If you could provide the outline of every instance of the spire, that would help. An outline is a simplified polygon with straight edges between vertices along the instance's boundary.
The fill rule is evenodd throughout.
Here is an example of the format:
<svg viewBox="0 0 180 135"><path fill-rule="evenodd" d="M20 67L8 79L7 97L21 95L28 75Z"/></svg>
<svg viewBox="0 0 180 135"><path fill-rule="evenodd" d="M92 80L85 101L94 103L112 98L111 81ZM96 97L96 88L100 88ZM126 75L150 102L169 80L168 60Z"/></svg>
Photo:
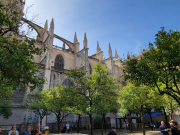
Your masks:
<svg viewBox="0 0 180 135"><path fill-rule="evenodd" d="M146 44L145 46L145 50L147 51Z"/></svg>
<svg viewBox="0 0 180 135"><path fill-rule="evenodd" d="M84 44L83 43L84 48L87 48L87 41L86 32L84 36L84 40L83 42Z"/></svg>
<svg viewBox="0 0 180 135"><path fill-rule="evenodd" d="M99 46L99 42L97 40L97 53L101 51L101 48Z"/></svg>
<svg viewBox="0 0 180 135"><path fill-rule="evenodd" d="M74 44L77 43L78 43L77 36L76 37L76 33L75 31L74 40Z"/></svg>
<svg viewBox="0 0 180 135"><path fill-rule="evenodd" d="M130 53L131 55L130 57L132 57L132 53L133 52Z"/></svg>
<svg viewBox="0 0 180 135"><path fill-rule="evenodd" d="M127 57L131 56L130 55L129 52L128 50Z"/></svg>
<svg viewBox="0 0 180 135"><path fill-rule="evenodd" d="M54 20L53 17L51 22L49 31L51 35L54 34Z"/></svg>
<svg viewBox="0 0 180 135"><path fill-rule="evenodd" d="M44 28L47 32L48 28L48 21L46 20L44 27Z"/></svg>
<svg viewBox="0 0 180 135"><path fill-rule="evenodd" d="M123 60L125 60L124 53L123 55Z"/></svg>
<svg viewBox="0 0 180 135"><path fill-rule="evenodd" d="M142 51L142 47L140 47L141 51L142 54L143 52Z"/></svg>
<svg viewBox="0 0 180 135"><path fill-rule="evenodd" d="M63 45L62 49L65 50L65 43L63 41Z"/></svg>
<svg viewBox="0 0 180 135"><path fill-rule="evenodd" d="M109 58L112 57L112 51L110 43L109 44L109 51L108 49L109 54Z"/></svg>
<svg viewBox="0 0 180 135"><path fill-rule="evenodd" d="M117 55L117 50L115 48L115 58L118 59L120 58L118 54Z"/></svg>

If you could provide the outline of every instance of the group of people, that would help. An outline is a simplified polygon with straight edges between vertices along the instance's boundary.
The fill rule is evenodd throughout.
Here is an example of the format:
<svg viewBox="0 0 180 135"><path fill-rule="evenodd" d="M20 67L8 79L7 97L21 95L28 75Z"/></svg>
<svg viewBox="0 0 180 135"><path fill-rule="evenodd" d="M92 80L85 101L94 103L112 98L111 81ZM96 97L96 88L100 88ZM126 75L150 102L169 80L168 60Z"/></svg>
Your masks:
<svg viewBox="0 0 180 135"><path fill-rule="evenodd" d="M42 133L40 129L40 125L38 125L36 130L31 130L30 126L27 126L26 131L25 130L24 135L48 135L49 133L49 128L46 128L45 130L45 134ZM16 130L16 125L14 125L10 131L9 130L8 135L19 135L19 133L17 129ZM0 128L0 133L1 131L1 126Z"/></svg>
<svg viewBox="0 0 180 135"><path fill-rule="evenodd" d="M159 127L162 134L163 135L169 135L169 131L171 130L171 135L180 135L180 131L178 129L178 123L174 120L172 120L169 122L170 124L171 129L168 129L167 126L166 126L164 121L161 121L161 126ZM117 135L116 132L116 128L114 127L112 127L112 131L110 131L108 135ZM126 124L126 122L124 122L124 131L127 132L127 127L129 124L130 123Z"/></svg>
<svg viewBox="0 0 180 135"><path fill-rule="evenodd" d="M130 130L129 131L130 127L129 122L128 123L124 122L123 127L124 125L124 132L129 132Z"/></svg>
<svg viewBox="0 0 180 135"><path fill-rule="evenodd" d="M171 129L168 129L167 126L166 126L164 121L161 121L160 132L161 130L162 135L169 135L169 131L171 130L171 134L174 135L180 135L180 131L178 129L178 124L175 120L171 120L170 123L170 125Z"/></svg>
<svg viewBox="0 0 180 135"><path fill-rule="evenodd" d="M63 124L61 129L61 133L71 133L72 131L72 130L69 126L69 125L68 121L66 125Z"/></svg>

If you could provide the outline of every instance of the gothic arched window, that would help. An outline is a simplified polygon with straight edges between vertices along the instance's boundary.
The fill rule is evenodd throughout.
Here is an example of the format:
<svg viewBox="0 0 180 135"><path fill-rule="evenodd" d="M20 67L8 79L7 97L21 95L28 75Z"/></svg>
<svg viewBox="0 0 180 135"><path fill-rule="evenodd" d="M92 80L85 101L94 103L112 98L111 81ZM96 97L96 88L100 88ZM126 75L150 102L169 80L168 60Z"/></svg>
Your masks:
<svg viewBox="0 0 180 135"><path fill-rule="evenodd" d="M89 71L91 75L92 73L92 69L90 63L89 65Z"/></svg>
<svg viewBox="0 0 180 135"><path fill-rule="evenodd" d="M67 86L68 87L72 86L69 80L70 79L67 79L61 84Z"/></svg>
<svg viewBox="0 0 180 135"><path fill-rule="evenodd" d="M64 60L62 56L62 54L61 56L60 54L56 56L55 61L54 68L64 69Z"/></svg>

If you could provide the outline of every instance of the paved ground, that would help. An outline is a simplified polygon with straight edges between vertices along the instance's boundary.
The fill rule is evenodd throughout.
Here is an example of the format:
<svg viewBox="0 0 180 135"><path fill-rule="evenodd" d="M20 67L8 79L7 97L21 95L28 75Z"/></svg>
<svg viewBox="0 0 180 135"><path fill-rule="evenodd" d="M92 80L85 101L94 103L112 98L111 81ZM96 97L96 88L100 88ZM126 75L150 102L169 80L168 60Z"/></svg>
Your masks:
<svg viewBox="0 0 180 135"><path fill-rule="evenodd" d="M123 130L121 130L117 129L117 133L116 131L117 135L142 135L142 131L135 131L132 133L124 133ZM146 133L146 135L163 135L159 132L161 131L153 131L147 130ZM80 133L85 134L89 134L90 135L90 130L82 130L84 131L80 131ZM94 135L101 135L101 130L94 130ZM110 131L111 130L105 130L107 131L103 131L103 135L107 135ZM76 133L76 131L71 132L74 133Z"/></svg>

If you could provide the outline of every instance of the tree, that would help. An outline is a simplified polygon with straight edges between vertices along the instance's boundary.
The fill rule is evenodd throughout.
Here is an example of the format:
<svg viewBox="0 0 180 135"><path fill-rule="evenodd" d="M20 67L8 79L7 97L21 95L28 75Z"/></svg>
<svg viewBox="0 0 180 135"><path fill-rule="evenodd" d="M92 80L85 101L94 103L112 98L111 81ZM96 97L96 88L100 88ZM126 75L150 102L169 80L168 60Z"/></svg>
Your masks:
<svg viewBox="0 0 180 135"><path fill-rule="evenodd" d="M63 119L71 113L70 102L71 104L71 99L70 95L68 95L66 91L67 87L65 86L61 86L57 85L54 89L52 88L51 88L48 90L43 90L43 94L45 95L45 102L47 109L56 115L58 128L58 134L60 131L60 124L61 124Z"/></svg>
<svg viewBox="0 0 180 135"><path fill-rule="evenodd" d="M19 27L23 25L23 23L21 20L21 15L22 15L17 9L17 4L23 5L24 4L21 0L18 2L16 1L9 3L6 6L4 3L0 2L0 17L1 15L0 22L0 90L2 91L8 87L8 90L5 95L7 96L6 100L5 100L1 97L2 103L1 101L0 107L5 109L4 106L9 110L8 106L10 106L10 101L7 99L12 96L12 93L16 88L17 86L21 86L22 91L23 89L24 91L26 87L28 87L32 90L36 87L41 85L45 83L44 78L38 75L40 68L33 61L34 55L39 55L42 51L37 47L35 47L35 40L33 39L28 38L24 33L24 32L19 30ZM1 111L3 109L0 109L0 114L4 115L8 115ZM10 88L11 90L12 92L10 92Z"/></svg>
<svg viewBox="0 0 180 135"><path fill-rule="evenodd" d="M101 115L102 116L101 125L101 135L103 135L103 129L105 122L105 117L107 113L114 113L114 115L117 111L117 94L115 91L114 94L108 96L104 95L105 96L101 95L98 96L96 101L98 102L94 104L96 104L96 113Z"/></svg>
<svg viewBox="0 0 180 135"><path fill-rule="evenodd" d="M32 93L29 93L22 103L21 106L26 108L35 110L37 112L40 117L40 125L42 125L42 120L46 115L50 115L51 113L48 109L46 105L46 98L43 92L37 91Z"/></svg>
<svg viewBox="0 0 180 135"><path fill-rule="evenodd" d="M148 86L155 87L158 89L159 94L164 95L162 94L166 94L170 96L180 105L180 92L179 88L180 80L180 73L179 69L180 61L179 62L180 56L180 32L170 30L168 34L164 29L163 27L162 30L157 32L154 44L153 43L149 43L149 50L144 50L142 54L139 58L134 56L132 58L128 57L128 59L123 61L124 70L124 76L125 80L130 80L138 84L144 84ZM156 47L153 47L155 43ZM162 88L161 85L165 85Z"/></svg>
<svg viewBox="0 0 180 135"><path fill-rule="evenodd" d="M72 87L71 87L67 89L66 88L67 93L71 98L70 109L71 107L71 112L72 112L77 115L78 115L77 131L77 133L79 133L79 129L80 119L81 115L85 112L86 108L86 101L83 96L75 92L77 91Z"/></svg>
<svg viewBox="0 0 180 135"><path fill-rule="evenodd" d="M141 117L141 122L143 131L143 135L145 135L144 124L144 111L145 113L146 109L156 107L161 105L161 100L159 100L159 98L160 96L147 86L142 85L140 86L136 86L133 84L129 82L128 82L126 86L124 86L122 90L119 91L118 103L120 104L119 114L120 116L124 116L129 113L129 110L133 110L140 113Z"/></svg>
<svg viewBox="0 0 180 135"><path fill-rule="evenodd" d="M8 99L13 95L12 86L7 86L7 84L0 84L2 87L0 90L0 117L2 114L4 118L9 118L12 114L12 112L10 108L11 106L11 101Z"/></svg>
<svg viewBox="0 0 180 135"><path fill-rule="evenodd" d="M107 67L106 67L101 64L96 64L94 68L94 74L93 72L90 76L86 76L86 72L83 68L77 69L78 68L69 70L71 71L65 72L64 72L70 79L74 84L73 87L76 94L80 95L81 98L83 98L84 105L86 106L85 113L87 113L89 116L91 127L91 135L93 135L93 124L92 115L96 113L98 109L96 108L98 107L97 103L101 101L98 100L104 95L104 97L109 97L106 95L111 95L115 93L111 90L115 90L116 86L116 80L112 77L108 77L108 76L110 73L111 72L107 70ZM107 98L103 98L101 99L106 99L110 100ZM104 113L106 113L105 111Z"/></svg>
<svg viewBox="0 0 180 135"><path fill-rule="evenodd" d="M180 107L178 103L171 97L167 95L164 96L164 102L165 100L163 107L164 105L164 109L167 114L170 115L170 119L174 119L173 118L172 116L175 111L179 110Z"/></svg>
<svg viewBox="0 0 180 135"><path fill-rule="evenodd" d="M117 111L117 101L118 89L116 89L120 87L120 85L116 79L108 76L111 72L107 70L107 67L102 65L103 64L96 64L94 67L94 73L90 76L92 80L93 83L91 83L94 88L98 93L95 102L96 113L101 115L102 116L101 127L101 135L103 135L103 128L105 120L105 115L108 113L116 113Z"/></svg>

